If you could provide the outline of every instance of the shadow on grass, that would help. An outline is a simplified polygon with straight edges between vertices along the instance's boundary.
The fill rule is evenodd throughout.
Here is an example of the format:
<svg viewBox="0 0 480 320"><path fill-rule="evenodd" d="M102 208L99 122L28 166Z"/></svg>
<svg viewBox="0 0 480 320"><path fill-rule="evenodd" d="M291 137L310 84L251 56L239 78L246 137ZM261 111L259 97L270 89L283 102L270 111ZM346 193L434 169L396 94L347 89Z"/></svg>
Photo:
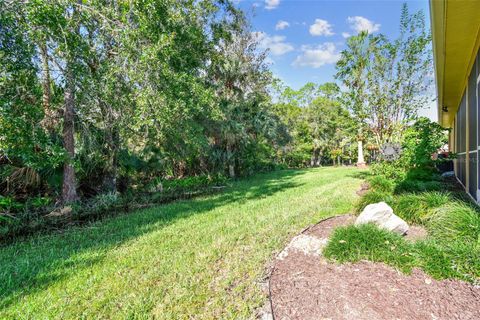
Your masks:
<svg viewBox="0 0 480 320"><path fill-rule="evenodd" d="M370 172L370 171L363 169L358 169L358 171L353 172L346 176L351 177L357 179L364 180L372 175Z"/></svg>
<svg viewBox="0 0 480 320"><path fill-rule="evenodd" d="M232 187L227 188L223 193L212 196L188 200L179 201L110 218L81 227L70 228L60 233L33 237L27 240L11 244L0 249L0 309L7 307L22 297L44 289L54 282L59 281L80 270L90 267L103 260L106 253L111 249L149 232L163 228L176 221L195 215L207 213L214 208L234 203L240 204L249 200L266 198L278 192L302 185L297 181L293 181L293 177L307 173L302 170L285 170L258 175L234 182Z"/></svg>

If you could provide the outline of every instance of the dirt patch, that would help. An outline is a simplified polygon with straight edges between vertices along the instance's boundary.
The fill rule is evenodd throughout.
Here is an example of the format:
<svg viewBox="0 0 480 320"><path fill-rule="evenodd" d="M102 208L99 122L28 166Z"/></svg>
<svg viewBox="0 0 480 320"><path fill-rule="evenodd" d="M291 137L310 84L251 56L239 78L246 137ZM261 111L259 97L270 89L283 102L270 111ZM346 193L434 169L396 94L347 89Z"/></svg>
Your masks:
<svg viewBox="0 0 480 320"><path fill-rule="evenodd" d="M270 279L270 289L273 315L275 319L388 319L480 319L480 288L461 281L451 280L436 281L420 270L414 270L411 275L405 275L384 264L364 261L358 263L340 265L327 262L322 256L297 248L299 245L291 247L287 256L276 260ZM305 230L302 234L308 237L315 237L323 243L335 227L353 222L354 216L341 216L326 220ZM417 234L416 227L411 234Z"/></svg>
<svg viewBox="0 0 480 320"><path fill-rule="evenodd" d="M414 242L415 241L422 240L426 238L428 234L427 230L424 227L415 225L410 225L407 233L404 237L406 240Z"/></svg>
<svg viewBox="0 0 480 320"><path fill-rule="evenodd" d="M329 238L334 229L339 226L349 225L354 223L356 218L354 215L347 214L326 219L312 226L304 231L303 233L307 235L313 236L319 238Z"/></svg>
<svg viewBox="0 0 480 320"><path fill-rule="evenodd" d="M357 195L362 196L366 194L370 188L370 186L367 182L363 182L361 185L360 189L357 192L356 190Z"/></svg>

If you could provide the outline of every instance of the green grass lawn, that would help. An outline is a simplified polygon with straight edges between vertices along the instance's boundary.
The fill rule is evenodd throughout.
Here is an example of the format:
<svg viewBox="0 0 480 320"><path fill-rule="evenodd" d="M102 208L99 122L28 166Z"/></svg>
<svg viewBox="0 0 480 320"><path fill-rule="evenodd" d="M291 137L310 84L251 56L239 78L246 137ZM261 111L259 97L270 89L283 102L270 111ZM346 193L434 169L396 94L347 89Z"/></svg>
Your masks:
<svg viewBox="0 0 480 320"><path fill-rule="evenodd" d="M347 212L352 210L360 183L358 171L353 168L330 168L279 171L260 175L236 182L222 194L173 203L124 215L54 234L39 236L0 249L0 318L15 319L96 319L100 318L117 319L148 319L153 317L165 319L216 318L251 318L256 308L265 302L259 283L264 275L266 263L285 245L289 238L306 226L322 218Z"/></svg>

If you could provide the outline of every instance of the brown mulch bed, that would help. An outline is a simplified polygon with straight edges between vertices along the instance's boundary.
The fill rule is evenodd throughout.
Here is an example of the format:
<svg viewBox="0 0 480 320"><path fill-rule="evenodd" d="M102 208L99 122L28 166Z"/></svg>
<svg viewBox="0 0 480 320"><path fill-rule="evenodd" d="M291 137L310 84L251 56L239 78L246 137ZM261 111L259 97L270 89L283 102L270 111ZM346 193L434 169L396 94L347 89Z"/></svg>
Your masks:
<svg viewBox="0 0 480 320"><path fill-rule="evenodd" d="M274 319L366 319L370 320L379 319L480 319L480 288L458 280L444 280L440 281L433 279L420 270L414 270L411 275L404 274L384 264L365 261L353 264L336 264L327 262L323 257L291 249L284 258L275 261L270 280L270 297ZM336 226L348 224L353 221L354 217L346 215L325 220L305 230L302 234L320 239L326 239Z"/></svg>
<svg viewBox="0 0 480 320"><path fill-rule="evenodd" d="M356 192L357 195L362 196L366 194L370 188L370 186L367 182L363 182L361 185L360 189L357 191Z"/></svg>

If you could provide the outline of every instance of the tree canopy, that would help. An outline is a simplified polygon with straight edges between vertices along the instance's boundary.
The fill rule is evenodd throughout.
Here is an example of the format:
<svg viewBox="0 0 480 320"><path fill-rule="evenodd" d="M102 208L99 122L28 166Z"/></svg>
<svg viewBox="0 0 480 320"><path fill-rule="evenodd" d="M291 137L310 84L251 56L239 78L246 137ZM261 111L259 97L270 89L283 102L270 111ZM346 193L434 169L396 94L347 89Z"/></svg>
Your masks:
<svg viewBox="0 0 480 320"><path fill-rule="evenodd" d="M0 0L0 208L9 214L21 211L29 213L37 207L53 208L91 199L160 192L164 183L179 180L202 183L223 176L232 178L278 167L303 167L336 164L352 164L357 156L356 141L360 138L376 145L399 138L427 99L430 82L427 72L431 65L428 47L430 41L422 13L410 14L405 6L402 14L399 39L392 41L380 34L361 33L349 38L337 66L337 83L307 83L298 90L288 87L273 76L266 61L267 52L263 51L244 13L229 0L18 0Z"/></svg>

